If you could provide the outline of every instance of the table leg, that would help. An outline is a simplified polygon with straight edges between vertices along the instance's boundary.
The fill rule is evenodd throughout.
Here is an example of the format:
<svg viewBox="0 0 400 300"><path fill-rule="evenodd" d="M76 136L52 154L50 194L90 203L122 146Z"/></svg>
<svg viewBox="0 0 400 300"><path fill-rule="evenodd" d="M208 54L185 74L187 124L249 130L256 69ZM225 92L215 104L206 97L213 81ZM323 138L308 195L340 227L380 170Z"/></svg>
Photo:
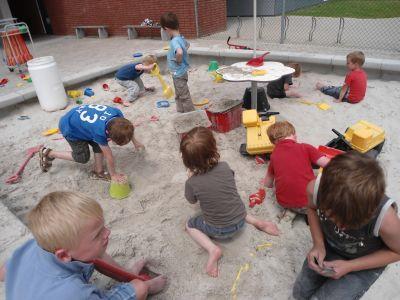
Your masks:
<svg viewBox="0 0 400 300"><path fill-rule="evenodd" d="M251 108L253 109L257 109L257 82L253 81L251 83Z"/></svg>

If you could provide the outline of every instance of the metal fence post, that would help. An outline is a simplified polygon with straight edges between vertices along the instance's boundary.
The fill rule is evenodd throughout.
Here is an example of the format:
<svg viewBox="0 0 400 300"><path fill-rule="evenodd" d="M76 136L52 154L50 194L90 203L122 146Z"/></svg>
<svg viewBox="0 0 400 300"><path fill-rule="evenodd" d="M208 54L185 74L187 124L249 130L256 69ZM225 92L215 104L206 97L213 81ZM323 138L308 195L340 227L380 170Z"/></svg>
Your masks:
<svg viewBox="0 0 400 300"><path fill-rule="evenodd" d="M281 28L280 43L282 44L284 43L285 35L285 16L286 4L286 0L282 0L282 6L281 23Z"/></svg>

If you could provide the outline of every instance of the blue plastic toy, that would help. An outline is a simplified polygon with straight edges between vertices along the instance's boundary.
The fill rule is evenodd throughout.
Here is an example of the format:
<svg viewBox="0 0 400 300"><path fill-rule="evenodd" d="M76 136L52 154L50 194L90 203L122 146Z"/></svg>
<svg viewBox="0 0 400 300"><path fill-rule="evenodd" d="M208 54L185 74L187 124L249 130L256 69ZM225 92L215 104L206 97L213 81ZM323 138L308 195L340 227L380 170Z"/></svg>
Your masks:
<svg viewBox="0 0 400 300"><path fill-rule="evenodd" d="M94 95L94 91L90 88L86 88L84 91L84 95L90 97Z"/></svg>
<svg viewBox="0 0 400 300"><path fill-rule="evenodd" d="M135 58L143 56L143 54L139 52L138 53L134 53L133 56Z"/></svg>
<svg viewBox="0 0 400 300"><path fill-rule="evenodd" d="M157 108L166 108L170 106L170 105L169 101L165 100L159 100L161 101L157 101L156 104Z"/></svg>

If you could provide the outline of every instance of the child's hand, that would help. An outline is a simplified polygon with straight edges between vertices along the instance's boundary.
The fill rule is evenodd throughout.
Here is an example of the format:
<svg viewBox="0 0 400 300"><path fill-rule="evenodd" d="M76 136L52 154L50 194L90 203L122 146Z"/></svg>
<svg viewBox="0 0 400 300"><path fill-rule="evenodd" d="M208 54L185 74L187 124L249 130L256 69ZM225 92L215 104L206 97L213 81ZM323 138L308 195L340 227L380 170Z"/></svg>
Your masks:
<svg viewBox="0 0 400 300"><path fill-rule="evenodd" d="M342 101L343 100L335 99L332 101L336 103L341 103Z"/></svg>
<svg viewBox="0 0 400 300"><path fill-rule="evenodd" d="M311 269L322 275L323 267L324 260L326 255L326 251L324 246L314 246L307 255L308 265Z"/></svg>
<svg viewBox="0 0 400 300"><path fill-rule="evenodd" d="M323 262L323 264L324 268L328 268L333 269L334 273L334 275L330 276L328 276L334 279L338 279L351 272L352 271L350 262L349 261L341 260L336 260L334 261L327 261Z"/></svg>

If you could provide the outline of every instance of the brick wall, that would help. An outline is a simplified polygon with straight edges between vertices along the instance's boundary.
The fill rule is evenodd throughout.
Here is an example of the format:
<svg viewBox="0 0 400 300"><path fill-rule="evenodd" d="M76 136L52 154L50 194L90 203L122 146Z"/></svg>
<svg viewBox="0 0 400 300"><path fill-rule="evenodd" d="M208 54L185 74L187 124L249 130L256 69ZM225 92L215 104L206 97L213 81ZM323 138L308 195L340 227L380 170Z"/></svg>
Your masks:
<svg viewBox="0 0 400 300"><path fill-rule="evenodd" d="M54 34L63 35L69 35L74 34L74 27L80 25L105 25L109 26L108 30L110 35L126 35L126 29L122 28L125 25L135 25L140 24L146 17L158 22L160 17L164 12L171 11L177 14L180 21L181 33L188 38L194 38L196 35L196 26L194 8L194 0L149 0L145 1L131 0L56 0L44 0L44 4L49 16ZM203 35L225 28L226 24L226 0L199 0L199 32ZM138 33L147 37L151 33L145 29Z"/></svg>
<svg viewBox="0 0 400 300"><path fill-rule="evenodd" d="M226 4L226 0L198 0L199 30L200 36L204 36L209 35L216 32L226 30L227 18L226 12L227 12Z"/></svg>

